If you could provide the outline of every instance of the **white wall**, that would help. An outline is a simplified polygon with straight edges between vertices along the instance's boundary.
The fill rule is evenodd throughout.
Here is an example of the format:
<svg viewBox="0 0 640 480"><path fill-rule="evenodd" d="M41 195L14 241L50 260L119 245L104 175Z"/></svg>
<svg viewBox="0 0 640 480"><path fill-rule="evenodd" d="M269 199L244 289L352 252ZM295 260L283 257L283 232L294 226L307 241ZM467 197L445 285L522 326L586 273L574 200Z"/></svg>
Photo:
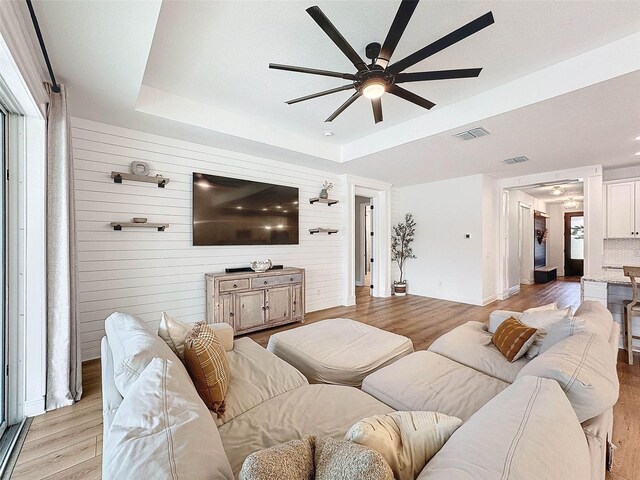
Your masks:
<svg viewBox="0 0 640 480"><path fill-rule="evenodd" d="M407 261L405 267L409 293L413 294L474 304L482 304L484 296L483 285L483 174L460 178L399 188L400 200L400 211L412 213L416 221L416 239L414 243L414 252L418 258ZM470 234L470 238L465 238L465 234Z"/></svg>
<svg viewBox="0 0 640 480"><path fill-rule="evenodd" d="M307 312L342 305L344 288L342 226L342 215L344 188L339 176L328 173L84 120L73 118L73 144L76 180L76 212L78 236L79 310L83 359L99 357L99 342L104 333L104 319L115 310L132 312L154 327L159 323L161 310L166 310L180 320L192 322L205 318L204 273L221 272L226 267L246 266L251 260L269 258L275 263L305 268L307 272L306 299ZM191 176L193 171L293 186L300 188L300 244L292 246L267 246L193 247L191 232ZM160 172L171 180L164 190L150 184L128 182L115 185L109 175L112 170L127 171L132 160L142 160L150 163L152 176ZM148 217L150 222L167 222L171 226L164 232L123 230L116 233L108 224L112 221L127 221L136 216ZM330 196L342 201L330 207L324 204L310 205L307 198L317 196L325 179L335 184ZM333 235L309 235L308 229L316 226L341 228L341 232Z"/></svg>
<svg viewBox="0 0 640 480"><path fill-rule="evenodd" d="M485 175L483 179L482 222L482 236L483 290L483 304L487 304L497 299L497 270L499 266L498 261L498 248L499 218L495 213L498 209L498 191L496 179Z"/></svg>

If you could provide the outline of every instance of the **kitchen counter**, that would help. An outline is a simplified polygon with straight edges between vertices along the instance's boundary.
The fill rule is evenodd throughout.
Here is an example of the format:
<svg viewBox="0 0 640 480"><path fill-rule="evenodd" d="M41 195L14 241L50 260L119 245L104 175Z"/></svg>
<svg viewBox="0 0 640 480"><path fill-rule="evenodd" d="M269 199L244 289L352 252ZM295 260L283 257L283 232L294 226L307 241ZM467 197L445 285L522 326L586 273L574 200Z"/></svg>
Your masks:
<svg viewBox="0 0 640 480"><path fill-rule="evenodd" d="M582 277L582 282L588 281L591 282L599 282L618 285L630 286L631 282L629 277L624 276L622 268L603 268L602 270L591 273Z"/></svg>

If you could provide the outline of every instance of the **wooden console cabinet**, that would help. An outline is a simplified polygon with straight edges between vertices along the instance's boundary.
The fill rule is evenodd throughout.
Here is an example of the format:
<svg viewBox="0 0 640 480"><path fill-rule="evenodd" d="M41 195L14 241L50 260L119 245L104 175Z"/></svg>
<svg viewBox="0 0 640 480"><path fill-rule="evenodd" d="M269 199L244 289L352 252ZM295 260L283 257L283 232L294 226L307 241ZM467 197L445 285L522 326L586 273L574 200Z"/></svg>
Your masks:
<svg viewBox="0 0 640 480"><path fill-rule="evenodd" d="M273 270L262 273L247 272L228 274L206 274L206 314L208 323L217 323L226 322L233 326L235 335L237 335L288 323L304 321L305 275L304 269L294 268L287 268L280 270Z"/></svg>

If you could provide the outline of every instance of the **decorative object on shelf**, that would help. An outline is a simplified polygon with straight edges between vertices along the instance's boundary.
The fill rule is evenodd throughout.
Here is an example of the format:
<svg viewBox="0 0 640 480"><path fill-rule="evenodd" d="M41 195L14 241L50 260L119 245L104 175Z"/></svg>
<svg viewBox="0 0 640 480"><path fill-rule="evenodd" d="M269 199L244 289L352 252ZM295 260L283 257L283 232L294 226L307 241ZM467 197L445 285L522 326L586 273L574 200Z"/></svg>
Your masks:
<svg viewBox="0 0 640 480"><path fill-rule="evenodd" d="M313 234L320 233L325 233L329 235L336 233L338 233L338 229L324 228L311 228L310 230L309 228L309 233L313 235Z"/></svg>
<svg viewBox="0 0 640 480"><path fill-rule="evenodd" d="M122 184L123 180L143 182L150 183L156 183L159 188L164 188L167 183L169 183L169 179L161 176L162 175L156 175L155 177L146 175L139 175L128 173L111 171L111 177L114 181L114 183Z"/></svg>
<svg viewBox="0 0 640 480"><path fill-rule="evenodd" d="M317 203L315 202L321 203L325 203L331 206L331 205L339 203L339 201L334 199L315 197L309 199L310 204Z"/></svg>
<svg viewBox="0 0 640 480"><path fill-rule="evenodd" d="M250 264L251 269L255 272L265 272L271 268L272 264L271 260L269 259L268 259L264 261L252 261Z"/></svg>
<svg viewBox="0 0 640 480"><path fill-rule="evenodd" d="M545 228L544 230L536 229L536 239L538 243L538 244L542 244L546 239L548 234L548 229Z"/></svg>
<svg viewBox="0 0 640 480"><path fill-rule="evenodd" d="M110 222L110 225L113 227L114 231L120 231L124 228L134 227L155 228L159 231L163 231L170 226L168 224L154 223L147 223L125 222Z"/></svg>
<svg viewBox="0 0 640 480"><path fill-rule="evenodd" d="M391 260L397 262L400 272L400 277L399 281L394 281L394 289L395 295L402 296L406 295L406 282L404 278L404 266L407 259L418 258L413 253L411 245L414 240L416 222L415 222L411 213L406 213L404 222L392 226L394 233L391 238L392 242L391 249Z"/></svg>
<svg viewBox="0 0 640 480"><path fill-rule="evenodd" d="M148 176L150 172L150 168L148 162L138 161L132 161L130 167L131 173L135 175L142 176Z"/></svg>
<svg viewBox="0 0 640 480"><path fill-rule="evenodd" d="M321 199L328 199L328 192L333 188L333 184L327 181L323 182L323 187L319 195L320 200Z"/></svg>
<svg viewBox="0 0 640 480"><path fill-rule="evenodd" d="M578 204L578 202L572 197L567 200L563 204L565 209L572 209L577 208Z"/></svg>
<svg viewBox="0 0 640 480"><path fill-rule="evenodd" d="M147 222L147 218L145 217L134 217L133 220L134 223L143 224Z"/></svg>

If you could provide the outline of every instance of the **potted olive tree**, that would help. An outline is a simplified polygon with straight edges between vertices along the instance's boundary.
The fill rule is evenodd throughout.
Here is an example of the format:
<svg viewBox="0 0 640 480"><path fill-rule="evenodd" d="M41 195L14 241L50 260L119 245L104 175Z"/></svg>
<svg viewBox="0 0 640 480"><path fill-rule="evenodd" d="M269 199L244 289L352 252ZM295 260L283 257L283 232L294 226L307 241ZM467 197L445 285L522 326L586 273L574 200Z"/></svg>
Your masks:
<svg viewBox="0 0 640 480"><path fill-rule="evenodd" d="M399 281L394 281L394 294L400 296L405 296L407 291L406 286L406 282L404 278L404 268L406 260L412 258L417 258L413 253L411 245L414 240L416 222L414 220L412 214L407 213L403 222L397 224L393 226L394 233L391 238L392 243L391 245L392 261L397 262L400 273L400 277Z"/></svg>

